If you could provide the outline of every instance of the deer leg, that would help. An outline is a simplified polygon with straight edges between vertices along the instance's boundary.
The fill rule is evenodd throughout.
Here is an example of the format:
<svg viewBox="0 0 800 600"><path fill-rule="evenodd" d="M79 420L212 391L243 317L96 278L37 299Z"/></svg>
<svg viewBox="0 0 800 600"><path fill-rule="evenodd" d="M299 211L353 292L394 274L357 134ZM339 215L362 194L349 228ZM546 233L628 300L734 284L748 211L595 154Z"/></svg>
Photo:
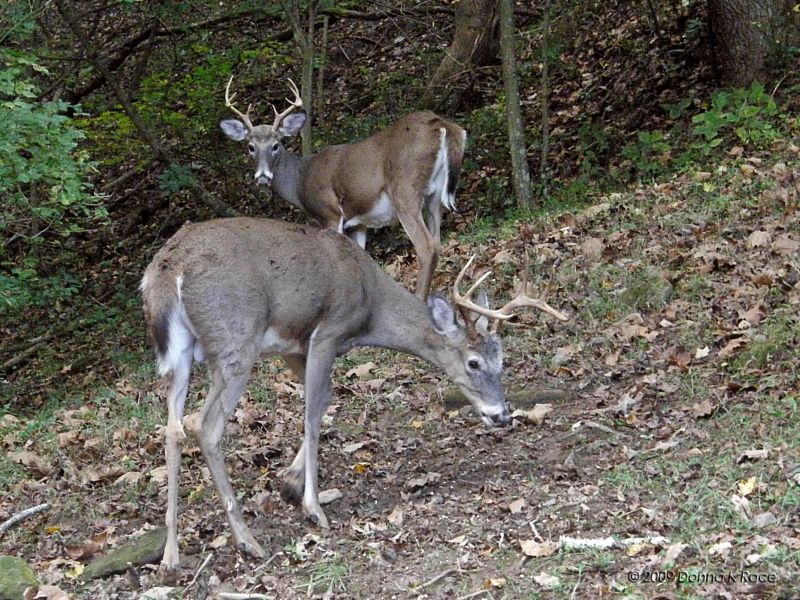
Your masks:
<svg viewBox="0 0 800 600"><path fill-rule="evenodd" d="M415 290L415 294L422 299L426 299L429 293L434 270L438 261L439 249L439 239L433 236L423 220L421 210L411 211L398 209L398 218L416 250L419 269ZM395 202L396 207L401 203Z"/></svg>
<svg viewBox="0 0 800 600"><path fill-rule="evenodd" d="M441 208L441 202L438 194L435 193L428 197L427 208L425 215L425 223L427 228L435 240L440 240Z"/></svg>
<svg viewBox="0 0 800 600"><path fill-rule="evenodd" d="M194 430L218 493L222 505L226 512L236 547L241 551L256 557L265 557L264 549L257 542L242 518L240 507L229 480L225 466L221 443L225 425L233 412L246 385L254 359L242 359L233 373L225 372L220 368L215 368L212 373L212 380L209 393L199 415L199 430Z"/></svg>
<svg viewBox="0 0 800 600"><path fill-rule="evenodd" d="M367 237L367 228L362 225L358 225L347 230L347 235L359 245L363 249L365 249Z"/></svg>
<svg viewBox="0 0 800 600"><path fill-rule="evenodd" d="M172 371L167 398L168 414L168 420L165 432L165 455L168 477L168 491L166 517L167 538L161 564L168 571L176 571L179 566L179 552L177 532L177 524L179 485L179 477L181 454L181 443L185 435L181 424L188 387L193 353L192 347L187 347L180 355Z"/></svg>
<svg viewBox="0 0 800 600"><path fill-rule="evenodd" d="M281 498L286 502L296 506L300 506L303 497L305 465L305 444L303 443L297 453L290 466L281 471L280 475L285 479L280 490ZM303 381L305 377L306 361L306 356L298 354L283 355L284 360L294 373Z"/></svg>
<svg viewBox="0 0 800 600"><path fill-rule="evenodd" d="M298 456L304 455L305 462L304 485L302 507L305 516L320 527L325 528L329 527L327 518L319 505L318 492L318 444L322 417L331 401L332 390L331 385L331 371L336 354L335 344L331 341L317 342L317 331L311 337L306 365L305 390L305 422L304 441Z"/></svg>

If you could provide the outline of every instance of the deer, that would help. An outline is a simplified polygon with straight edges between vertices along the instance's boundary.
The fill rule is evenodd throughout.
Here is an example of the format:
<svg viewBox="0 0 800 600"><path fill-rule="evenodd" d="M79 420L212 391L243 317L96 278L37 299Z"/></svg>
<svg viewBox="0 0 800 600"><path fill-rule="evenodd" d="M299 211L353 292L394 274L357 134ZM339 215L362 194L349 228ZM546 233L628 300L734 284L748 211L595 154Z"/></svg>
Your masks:
<svg viewBox="0 0 800 600"><path fill-rule="evenodd" d="M274 220L237 217L184 225L156 254L145 271L140 286L147 329L154 347L159 373L169 383L166 398L168 413L164 442L167 471L167 539L161 566L169 573L180 568L177 529L180 455L186 428L196 438L227 517L236 547L245 554L262 558L265 553L245 523L225 467L222 449L223 430L244 391L254 365L260 355L280 355L304 383L304 436L298 452L284 474L282 497L300 502L304 516L323 529L330 526L318 500L318 446L321 421L332 398L331 374L335 358L356 347L381 347L416 356L443 370L465 395L488 428L502 428L512 421L501 384L503 353L498 327L521 307L533 306L563 322L568 317L539 298L530 297L526 277L515 297L501 309L491 309L483 292L474 299L476 289L489 275L485 274L463 296L458 289L471 259L454 282L455 306L437 292L422 300L388 275L354 241L331 230ZM209 390L200 410L184 417L191 368L194 361L206 363L210 377Z"/></svg>
<svg viewBox="0 0 800 600"><path fill-rule="evenodd" d="M255 165L255 182L260 185L268 185L279 197L308 214L316 224L345 233L365 249L368 229L377 229L400 222L417 253L418 273L415 291L420 298L427 298L440 252L441 207L454 211L456 185L459 177L467 134L460 126L429 111L413 112L396 121L386 129L355 142L329 146L308 157L295 156L287 151L282 142L300 133L307 119L297 86L289 79L293 100L287 99L289 106L281 112L273 105L275 117L272 125L253 125L250 116L252 103L243 114L233 103L236 94L230 95L231 76L225 90L225 105L239 118L222 120L219 127L230 140L247 142L247 150Z"/></svg>

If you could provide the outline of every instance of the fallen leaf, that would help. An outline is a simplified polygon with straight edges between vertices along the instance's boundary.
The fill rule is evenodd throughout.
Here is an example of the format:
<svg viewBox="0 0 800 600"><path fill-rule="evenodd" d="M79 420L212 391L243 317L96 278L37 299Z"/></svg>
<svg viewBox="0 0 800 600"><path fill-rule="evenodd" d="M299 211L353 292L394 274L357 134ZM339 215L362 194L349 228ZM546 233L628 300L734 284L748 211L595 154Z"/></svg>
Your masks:
<svg viewBox="0 0 800 600"><path fill-rule="evenodd" d="M739 481L737 487L739 495L745 497L753 493L756 488L757 480L755 476L754 476L747 479Z"/></svg>
<svg viewBox="0 0 800 600"><path fill-rule="evenodd" d="M748 237L746 243L746 247L750 249L759 247L766 246L771 242L772 238L768 232L764 231L753 231Z"/></svg>
<svg viewBox="0 0 800 600"><path fill-rule="evenodd" d="M160 466L153 469L149 473L150 479L153 483L160 484L165 483L168 475L166 466Z"/></svg>
<svg viewBox="0 0 800 600"><path fill-rule="evenodd" d="M65 576L70 579L76 579L82 575L84 571L84 566L81 562L76 562L69 570L65 572Z"/></svg>
<svg viewBox="0 0 800 600"><path fill-rule="evenodd" d="M670 545L667 549L661 562L661 566L664 567L674 564L679 556L688 545L688 544L679 543L675 543Z"/></svg>
<svg viewBox="0 0 800 600"><path fill-rule="evenodd" d="M575 349L571 346L567 346L558 348L555 354L551 360L552 364L559 366L565 364L573 356Z"/></svg>
<svg viewBox="0 0 800 600"><path fill-rule="evenodd" d="M618 363L621 355L621 351L622 350L618 349L606 355L604 359L604 363L608 366L616 366Z"/></svg>
<svg viewBox="0 0 800 600"><path fill-rule="evenodd" d="M94 536L89 540L83 544L75 545L65 545L64 550L71 559L85 562L103 549L108 535L107 531Z"/></svg>
<svg viewBox="0 0 800 600"><path fill-rule="evenodd" d="M546 416L553 410L553 404L547 403L536 403L532 409L528 410L517 409L511 414L512 418L518 418L536 425L541 424Z"/></svg>
<svg viewBox="0 0 800 600"><path fill-rule="evenodd" d="M346 377L350 378L355 377L359 379L364 379L370 372L376 368L375 362L371 362L364 363L358 366L352 368L345 373Z"/></svg>
<svg viewBox="0 0 800 600"><path fill-rule="evenodd" d="M135 471L131 471L123 474L118 477L113 483L115 485L119 485L123 484L130 485L135 485L140 482L144 475L143 473Z"/></svg>
<svg viewBox="0 0 800 600"><path fill-rule="evenodd" d="M408 489L412 491L420 489L430 483L433 483L437 481L441 478L441 474L434 472L430 472L422 476L408 480L405 485L406 489Z"/></svg>
<svg viewBox="0 0 800 600"><path fill-rule="evenodd" d="M35 596L32 596L33 600L70 600L71 596L56 586L50 585L40 585Z"/></svg>
<svg viewBox="0 0 800 600"><path fill-rule="evenodd" d="M558 543L551 541L544 541L540 542L535 540L525 540L520 542L522 551L526 556L535 557L544 557L553 555L558 550Z"/></svg>
<svg viewBox="0 0 800 600"><path fill-rule="evenodd" d="M210 547L214 549L219 549L225 547L228 543L228 535L222 534L215 537L209 544Z"/></svg>
<svg viewBox="0 0 800 600"><path fill-rule="evenodd" d="M797 241L791 238L789 234L782 234L772 243L771 248L772 252L782 255L788 255L797 252L800 247L800 242Z"/></svg>
<svg viewBox="0 0 800 600"><path fill-rule="evenodd" d="M353 443L347 444L342 447L342 451L349 454L355 452L365 446L368 442L357 442Z"/></svg>
<svg viewBox="0 0 800 600"><path fill-rule="evenodd" d="M743 337L737 337L729 340L725 346L719 350L718 355L720 358L725 359L733 355L737 349L743 346L747 343L747 339Z"/></svg>
<svg viewBox="0 0 800 600"><path fill-rule="evenodd" d="M81 432L77 430L73 430L57 434L57 441L60 448L65 448L70 445L77 444L80 440Z"/></svg>
<svg viewBox="0 0 800 600"><path fill-rule="evenodd" d="M699 360L706 357L710 354L710 350L708 346L706 346L702 348L697 348L695 351L695 359Z"/></svg>
<svg viewBox="0 0 800 600"><path fill-rule="evenodd" d="M733 544L729 541L725 541L713 545L708 549L708 553L713 556L719 556L724 558L728 555Z"/></svg>
<svg viewBox="0 0 800 600"><path fill-rule="evenodd" d="M48 475L52 468L52 464L40 456L30 451L24 450L9 454L12 461L21 464L40 475Z"/></svg>
<svg viewBox="0 0 800 600"><path fill-rule="evenodd" d="M581 251L584 256L590 259L596 259L602 256L604 248L603 242L600 238L590 237L581 244Z"/></svg>
<svg viewBox="0 0 800 600"><path fill-rule="evenodd" d="M694 404L692 407L692 415L696 418L702 418L711 416L717 409L717 405L710 400L706 399L701 402Z"/></svg>
<svg viewBox="0 0 800 600"><path fill-rule="evenodd" d="M397 507L388 515L387 519L389 523L397 527L401 527L403 525L404 517L403 511L398 507Z"/></svg>
<svg viewBox="0 0 800 600"><path fill-rule="evenodd" d="M519 499L509 503L508 507L509 511L513 514L518 514L524 509L527 504L526 500L523 498Z"/></svg>
<svg viewBox="0 0 800 600"><path fill-rule="evenodd" d="M538 584L543 587L548 588L555 588L559 586L560 582L559 578L545 573L544 572L539 575L533 576L533 580Z"/></svg>
<svg viewBox="0 0 800 600"><path fill-rule="evenodd" d="M652 545L645 543L637 543L635 544L631 544L627 547L626 552L627 556L632 557L636 556L649 549L652 548Z"/></svg>
<svg viewBox="0 0 800 600"><path fill-rule="evenodd" d="M759 324L763 319L767 315L758 307L754 307L745 312L742 318L747 321L751 326L755 326Z"/></svg>
<svg viewBox="0 0 800 600"><path fill-rule="evenodd" d="M484 581L482 587L484 590L494 588L503 588L507 582L505 578L491 578Z"/></svg>
<svg viewBox="0 0 800 600"><path fill-rule="evenodd" d="M769 449L751 449L745 451L737 457L736 462L738 464L747 461L753 461L767 458L769 454Z"/></svg>

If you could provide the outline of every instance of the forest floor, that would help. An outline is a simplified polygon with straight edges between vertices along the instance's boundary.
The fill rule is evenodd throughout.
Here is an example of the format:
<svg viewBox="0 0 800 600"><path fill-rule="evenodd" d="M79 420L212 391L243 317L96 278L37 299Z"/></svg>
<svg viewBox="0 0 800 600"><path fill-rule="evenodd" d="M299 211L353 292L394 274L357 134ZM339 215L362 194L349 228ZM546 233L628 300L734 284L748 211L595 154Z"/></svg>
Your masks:
<svg viewBox="0 0 800 600"><path fill-rule="evenodd" d="M800 191L800 147L783 142L762 153L731 152L715 172L697 172L623 194L613 194L581 211L554 215L447 242L436 283L447 284L471 252L496 272L491 284L496 302L509 295L524 247L532 257L532 280L549 288L548 302L572 316L565 324L526 314L505 333L505 387L517 413L512 428L490 433L450 390L449 383L422 361L384 351L356 350L337 362L334 395L320 450L321 489L338 488L343 496L324 507L332 525L327 533L313 527L279 497L279 470L288 465L301 439L302 390L276 360L262 362L226 431L227 465L251 528L270 556L267 561L244 558L232 547L226 520L195 442L188 438L184 448L180 526L183 568L170 590L154 590L151 597L218 598L233 592L279 598L796 598L800 565L800 383L795 366L800 363L800 240L797 208ZM30 421L7 415L0 420L0 469L7 488L0 500L0 521L26 507L48 502L50 509L11 528L0 537L0 554L19 555L32 564L54 599L60 589L76 598L143 598L145 590L164 587L153 563L88 583L80 577L86 564L164 522L165 486L162 439L164 389L148 366L83 399L81 408L45 407ZM407 284L414 278L413 256L402 256L386 267ZM198 367L190 393L190 406L202 399L204 371Z"/></svg>

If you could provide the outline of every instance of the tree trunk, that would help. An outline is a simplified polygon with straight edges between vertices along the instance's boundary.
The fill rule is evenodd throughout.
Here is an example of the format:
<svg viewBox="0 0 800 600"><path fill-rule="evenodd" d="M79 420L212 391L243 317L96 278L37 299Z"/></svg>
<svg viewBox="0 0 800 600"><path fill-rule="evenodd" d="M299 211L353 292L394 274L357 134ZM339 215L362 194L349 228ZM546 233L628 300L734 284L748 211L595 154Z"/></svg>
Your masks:
<svg viewBox="0 0 800 600"><path fill-rule="evenodd" d="M302 152L304 156L311 154L312 146L311 124L313 117L313 80L315 47L314 42L315 28L320 0L310 0L306 3L301 0L281 0L281 4L292 27L295 42L301 51L302 62L301 73L301 97L304 109L309 115L301 132Z"/></svg>
<svg viewBox="0 0 800 600"><path fill-rule="evenodd" d="M764 82L766 78L766 61L769 48L769 40L778 10L779 0L708 0L708 13L717 66L721 80L724 85L736 87L747 87L754 81Z"/></svg>
<svg viewBox="0 0 800 600"><path fill-rule="evenodd" d="M518 204L532 209L531 180L527 157L527 146L525 142L525 131L522 118L518 85L518 76L516 70L514 28L513 0L500 0L500 39L504 86L506 98L506 107L509 143L512 166L512 175L514 191Z"/></svg>
<svg viewBox="0 0 800 600"><path fill-rule="evenodd" d="M487 65L494 60L498 53L497 31L498 21L497 8L498 0L459 0L455 8L455 29L452 43L446 51L444 58L429 83L419 103L424 107L444 111L451 114L458 109L465 86L457 85L474 68Z"/></svg>

